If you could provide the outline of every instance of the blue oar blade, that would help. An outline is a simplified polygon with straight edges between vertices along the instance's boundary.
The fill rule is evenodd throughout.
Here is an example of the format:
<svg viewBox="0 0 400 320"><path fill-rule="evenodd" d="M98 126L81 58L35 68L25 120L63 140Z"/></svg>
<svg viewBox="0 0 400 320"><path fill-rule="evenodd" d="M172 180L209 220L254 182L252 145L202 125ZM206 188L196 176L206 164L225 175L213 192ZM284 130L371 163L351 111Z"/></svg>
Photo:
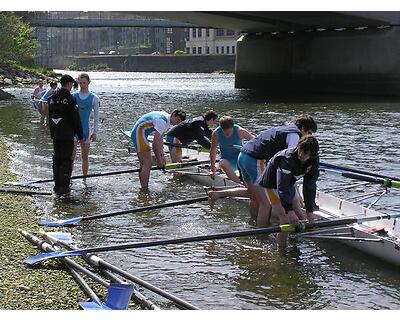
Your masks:
<svg viewBox="0 0 400 320"><path fill-rule="evenodd" d="M57 220L53 221L42 220L37 223L40 225L50 227L56 227L74 224L81 222L81 221L83 217L77 217L73 218L61 220Z"/></svg>
<svg viewBox="0 0 400 320"><path fill-rule="evenodd" d="M33 265L46 260L54 258L63 258L67 257L83 255L86 254L86 250L76 250L78 251L56 252L51 252L41 253L30 257L24 260L25 264Z"/></svg>
<svg viewBox="0 0 400 320"><path fill-rule="evenodd" d="M112 310L106 306L93 301L89 302L79 302L79 304L83 310Z"/></svg>
<svg viewBox="0 0 400 320"><path fill-rule="evenodd" d="M131 284L126 284L112 283L108 289L107 300L106 306L113 310L127 310L131 297L133 293L133 285Z"/></svg>

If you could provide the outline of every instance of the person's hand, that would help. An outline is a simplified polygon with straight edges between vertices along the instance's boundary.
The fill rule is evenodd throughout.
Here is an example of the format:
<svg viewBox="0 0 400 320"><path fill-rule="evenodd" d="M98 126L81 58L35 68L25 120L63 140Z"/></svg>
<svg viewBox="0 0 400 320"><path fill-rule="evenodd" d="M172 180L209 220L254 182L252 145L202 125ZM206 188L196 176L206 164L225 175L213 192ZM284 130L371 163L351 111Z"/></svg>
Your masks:
<svg viewBox="0 0 400 320"><path fill-rule="evenodd" d="M289 222L290 224L297 225L299 224L299 220L297 216L293 210L292 210L288 212L288 216Z"/></svg>
<svg viewBox="0 0 400 320"><path fill-rule="evenodd" d="M96 141L97 136L96 133L92 133L90 139L91 143L92 142Z"/></svg>
<svg viewBox="0 0 400 320"><path fill-rule="evenodd" d="M309 223L313 223L315 222L314 218L315 220L313 212L308 212L306 213L307 217Z"/></svg>

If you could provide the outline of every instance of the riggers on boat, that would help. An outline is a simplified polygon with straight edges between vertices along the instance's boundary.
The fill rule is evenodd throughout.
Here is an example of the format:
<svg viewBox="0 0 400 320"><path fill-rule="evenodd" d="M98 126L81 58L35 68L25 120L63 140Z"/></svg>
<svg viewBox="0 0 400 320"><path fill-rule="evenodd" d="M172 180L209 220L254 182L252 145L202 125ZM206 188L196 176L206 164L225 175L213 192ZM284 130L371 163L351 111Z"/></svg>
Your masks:
<svg viewBox="0 0 400 320"><path fill-rule="evenodd" d="M350 226L340 227L324 230L318 230L298 235L304 237L323 240L334 240L345 244L395 265L400 265L400 218L393 219L365 222L361 224L354 224ZM355 203L341 199L333 195L318 191L316 198L316 203L319 209L314 211L315 217L324 220L330 220L351 217L387 216L387 214L382 213ZM223 175L217 175L213 181L209 175L209 169L203 166L198 167L185 170L179 171L180 174L204 186L213 187L228 187L241 186L228 179ZM198 159L205 159L209 155L202 153L197 154ZM385 194L384 190L381 195ZM190 154L194 154L189 151Z"/></svg>

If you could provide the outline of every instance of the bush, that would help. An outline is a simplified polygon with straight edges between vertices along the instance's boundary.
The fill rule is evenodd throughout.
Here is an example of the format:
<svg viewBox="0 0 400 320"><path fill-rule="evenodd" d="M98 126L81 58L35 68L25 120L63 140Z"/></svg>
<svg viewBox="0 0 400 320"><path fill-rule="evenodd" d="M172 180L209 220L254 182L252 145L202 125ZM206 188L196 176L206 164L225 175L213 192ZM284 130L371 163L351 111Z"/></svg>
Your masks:
<svg viewBox="0 0 400 320"><path fill-rule="evenodd" d="M186 53L186 51L180 50L176 50L175 52L174 50L174 55L185 55Z"/></svg>
<svg viewBox="0 0 400 320"><path fill-rule="evenodd" d="M77 70L78 68L77 69L77 64L75 60L74 62L70 63L70 65L66 68L69 70Z"/></svg>
<svg viewBox="0 0 400 320"><path fill-rule="evenodd" d="M22 63L33 58L35 54L35 51L38 46L38 41L33 38L33 34L34 28L23 22L22 18L17 16L11 12L0 12L0 29L2 32L0 39L0 60L13 62Z"/></svg>

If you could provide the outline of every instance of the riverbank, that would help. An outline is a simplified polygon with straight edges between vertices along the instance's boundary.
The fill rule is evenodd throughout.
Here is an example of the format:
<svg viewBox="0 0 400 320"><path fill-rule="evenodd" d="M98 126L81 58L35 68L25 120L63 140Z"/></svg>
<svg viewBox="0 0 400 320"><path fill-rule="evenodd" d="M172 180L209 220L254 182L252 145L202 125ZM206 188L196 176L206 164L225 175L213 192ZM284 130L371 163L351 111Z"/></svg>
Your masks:
<svg viewBox="0 0 400 320"><path fill-rule="evenodd" d="M63 309L74 310L78 309L78 302L87 300L86 296L60 262L52 262L36 267L29 267L22 262L26 258L39 252L34 247L18 233L18 227L37 234L39 230L37 223L38 217L35 207L27 196L0 193L0 244L2 248L0 258L0 309L15 310L39 310L50 309L54 310ZM8 149L4 141L0 140L0 184L18 178L9 171L9 162Z"/></svg>
<svg viewBox="0 0 400 320"><path fill-rule="evenodd" d="M39 79L44 79L48 83L54 81L58 81L60 75L59 75L50 69L46 69L38 67L33 65L27 66L22 66L14 64L0 64L0 100L7 100L12 98L13 96L1 89L8 87L14 86L19 87L37 85Z"/></svg>

